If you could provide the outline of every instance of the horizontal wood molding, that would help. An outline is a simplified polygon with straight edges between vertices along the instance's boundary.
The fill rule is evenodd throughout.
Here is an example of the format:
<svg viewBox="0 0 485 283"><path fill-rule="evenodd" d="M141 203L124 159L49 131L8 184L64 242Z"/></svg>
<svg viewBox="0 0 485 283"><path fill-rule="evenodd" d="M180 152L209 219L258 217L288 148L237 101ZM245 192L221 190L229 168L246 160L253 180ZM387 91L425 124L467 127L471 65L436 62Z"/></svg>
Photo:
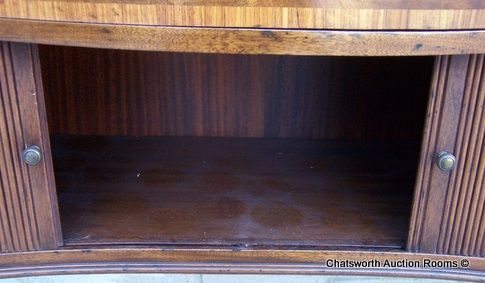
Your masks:
<svg viewBox="0 0 485 283"><path fill-rule="evenodd" d="M6 19L0 19L0 39L9 41L89 47L155 51L192 52L211 53L246 54L268 54L356 56L401 56L485 53L485 31L435 31L431 32L407 31L400 32L374 31L332 31L298 30L245 29L223 28L189 28L117 25L107 24L88 24Z"/></svg>
<svg viewBox="0 0 485 283"><path fill-rule="evenodd" d="M234 0L187 1L183 0L170 1L166 0L139 0L135 1L113 0L96 0L92 1L78 0L2 0L0 4L0 17L37 20L83 22L88 23L107 23L133 25L194 26L205 27L226 27L245 28L260 27L265 28L379 30L436 30L481 29L485 28L485 3L479 0L443 1L407 1L403 0L383 1L374 0L370 1L335 0L327 1L288 1L262 0L258 1Z"/></svg>
<svg viewBox="0 0 485 283"><path fill-rule="evenodd" d="M55 248L59 245L60 237L60 232L58 224L57 205L53 182L54 183L49 147L41 84L37 49L34 45L0 42L0 137L1 141L0 152L1 156L0 161L0 252L12 252ZM36 144L44 150L44 161L34 167L27 166L21 159L21 153L25 147Z"/></svg>
<svg viewBox="0 0 485 283"><path fill-rule="evenodd" d="M254 250L202 249L191 248L183 249L155 248L140 248L96 249L86 248L52 251L6 254L0 255L0 277L7 277L75 273L161 272L188 273L268 273L291 274L322 274L355 275L427 277L446 279L476 280L483 279L485 272L485 258L424 254L417 254L398 252L314 251L272 250L260 251ZM338 260L361 261L378 260L383 262L387 259L391 261L418 261L423 262L425 258L434 261L456 261L459 265L464 258L470 265L466 268L343 268L335 268L327 265L328 260Z"/></svg>
<svg viewBox="0 0 485 283"><path fill-rule="evenodd" d="M148 6L152 5L187 6L210 7L218 6L225 7L301 7L333 9L407 9L426 10L430 9L435 10L466 9L481 9L485 8L485 4L480 0L429 0L425 1L415 0L391 0L387 1L377 0L301 0L32 0L28 1L24 0L7 0L18 5L20 10L25 8L21 6L27 2L51 2L51 5L61 4L67 4L82 5L88 3L92 5L101 5L105 4L112 5L125 5L129 4L134 5Z"/></svg>
<svg viewBox="0 0 485 283"><path fill-rule="evenodd" d="M444 56L437 59L423 146L422 162L418 174L415 204L411 226L409 249L414 251L449 254L485 256L485 193L483 192L485 171L485 149L483 151L485 135L484 111L485 87L484 55L471 55L469 56ZM457 166L451 173L441 172L435 164L436 154L441 151L453 152L457 159Z"/></svg>

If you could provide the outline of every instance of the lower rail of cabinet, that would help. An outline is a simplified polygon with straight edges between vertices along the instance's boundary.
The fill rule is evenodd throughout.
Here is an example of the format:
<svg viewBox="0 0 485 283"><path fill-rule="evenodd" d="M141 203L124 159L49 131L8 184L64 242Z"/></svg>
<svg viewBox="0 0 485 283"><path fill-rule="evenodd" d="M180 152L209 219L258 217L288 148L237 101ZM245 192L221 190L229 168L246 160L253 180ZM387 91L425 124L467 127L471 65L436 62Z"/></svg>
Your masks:
<svg viewBox="0 0 485 283"><path fill-rule="evenodd" d="M420 277L465 280L483 280L485 276L485 259L476 257L398 252L342 251L292 250L252 250L218 249L177 249L169 248L112 247L108 248L77 248L17 253L0 254L0 278L61 274L94 273L222 273L253 274L257 273L276 274L318 274Z"/></svg>

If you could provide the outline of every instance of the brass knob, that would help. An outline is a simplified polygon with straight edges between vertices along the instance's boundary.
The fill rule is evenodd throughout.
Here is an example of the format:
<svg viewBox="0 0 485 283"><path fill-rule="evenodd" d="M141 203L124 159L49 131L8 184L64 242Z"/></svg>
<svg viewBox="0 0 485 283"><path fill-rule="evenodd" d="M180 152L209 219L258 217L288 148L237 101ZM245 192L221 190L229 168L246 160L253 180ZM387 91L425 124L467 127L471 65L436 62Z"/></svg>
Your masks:
<svg viewBox="0 0 485 283"><path fill-rule="evenodd" d="M438 155L437 161L437 165L439 169L446 172L450 171L454 168L456 163L456 159L454 155L450 153L446 152L440 152Z"/></svg>
<svg viewBox="0 0 485 283"><path fill-rule="evenodd" d="M39 164L42 158L42 153L39 147L35 145L29 147L24 150L22 156L25 163L31 166L35 166L35 165Z"/></svg>

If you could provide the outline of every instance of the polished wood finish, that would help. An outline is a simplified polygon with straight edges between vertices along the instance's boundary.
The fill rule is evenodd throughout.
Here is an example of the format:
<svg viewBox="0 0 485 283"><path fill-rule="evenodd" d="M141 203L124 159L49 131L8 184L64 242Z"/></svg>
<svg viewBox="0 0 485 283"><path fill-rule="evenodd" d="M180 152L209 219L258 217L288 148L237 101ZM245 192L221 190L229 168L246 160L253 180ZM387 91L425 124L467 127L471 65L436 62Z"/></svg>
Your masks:
<svg viewBox="0 0 485 283"><path fill-rule="evenodd" d="M250 28L257 27L305 29L344 29L367 30L434 30L479 29L485 28L485 3L479 0L436 0L418 1L394 0L390 1L368 0L364 1L348 0L314 0L310 1L268 0L255 1L241 0L226 0L194 1L178 0L174 1L162 0L139 0L135 1L113 0L2 0L0 4L0 17L11 18L90 23L109 23L131 25L195 26Z"/></svg>
<svg viewBox="0 0 485 283"><path fill-rule="evenodd" d="M350 140L415 141L421 139L424 118L433 64L432 57L394 58L318 57L223 55L141 52L47 46L39 46L43 73L48 121L50 132L56 134L157 136L175 136L264 137L309 138Z"/></svg>
<svg viewBox="0 0 485 283"><path fill-rule="evenodd" d="M47 130L42 87L37 49L35 45L0 42L0 138L1 142L0 151L1 156L0 161L0 252L15 252L58 248L61 238L54 182L49 146L49 138ZM30 145L38 145L44 152L43 162L31 168L22 162L21 155L23 150Z"/></svg>
<svg viewBox="0 0 485 283"><path fill-rule="evenodd" d="M457 170L453 171L446 189L446 201L437 249L438 253L485 256L485 219L484 215L485 201L484 182L485 172L484 164L485 160L484 154L485 122L484 102L485 96L485 60L484 55L474 55L468 57L468 62L461 113L454 151L458 159Z"/></svg>
<svg viewBox="0 0 485 283"><path fill-rule="evenodd" d="M261 273L280 274L319 274L391 276L426 277L437 278L482 281L485 273L485 258L467 257L470 265L466 268L461 267L453 268L405 268L401 267L387 268L338 268L326 266L328 260L368 261L373 260L386 261L418 261L422 262L426 259L433 261L452 261L461 262L463 257L445 255L396 252L336 251L273 250L215 249L174 249L166 247L158 248L140 248L118 247L116 248L105 248L63 249L55 251L44 251L25 254L20 253L0 255L0 276L4 277L75 273L121 273L146 272L199 273L250 273L257 274Z"/></svg>
<svg viewBox="0 0 485 283"><path fill-rule="evenodd" d="M30 21L14 19L0 19L0 39L11 41L20 42L119 49L155 51L192 52L211 53L246 54L332 55L337 56L391 56L438 55L480 53L485 53L485 30L451 31L375 31L311 30L290 30L274 29L200 28L99 24L88 24L42 21Z"/></svg>
<svg viewBox="0 0 485 283"><path fill-rule="evenodd" d="M414 181L418 158L418 147L399 143L342 143L295 139L176 138L96 137L65 136L52 139L53 155L59 194L61 218L65 245L123 244L194 245L202 246L217 245L249 248L279 246L306 248L372 248L403 249L406 240Z"/></svg>
<svg viewBox="0 0 485 283"><path fill-rule="evenodd" d="M447 253L467 255L484 256L484 245L485 239L482 216L485 204L482 187L483 171L481 151L484 136L482 114L484 94L483 79L483 55L440 57L436 61L435 73L428 113L428 118L423 145L422 161L418 176L418 181L409 245L411 251ZM457 167L450 173L442 172L435 166L436 154L441 151L447 151L455 154L458 161Z"/></svg>
<svg viewBox="0 0 485 283"><path fill-rule="evenodd" d="M485 203L484 180L485 98L484 57L485 51L485 2L481 0L310 0L194 0L0 0L0 40L15 42L0 44L0 277L85 272L194 272L352 274L435 277L452 279L483 280L485 276ZM40 71L36 44L134 50L139 52L57 47L42 47L51 133L96 134L104 137L58 137L53 141L64 237L61 236ZM425 260L456 260L457 268L331 268L326 260ZM270 54L325 56L414 56L437 55L427 116L424 107L424 85L429 79L429 58L372 58L274 57ZM27 167L20 161L21 150L35 142L46 152L41 166ZM444 149L457 155L458 165L451 173L440 172L435 165L436 154ZM402 145L417 140L425 117L421 154ZM148 53L142 51L180 52L193 54ZM417 187L412 201L413 178ZM468 259L470 266L459 265Z"/></svg>
<svg viewBox="0 0 485 283"><path fill-rule="evenodd" d="M423 141L420 167L418 173L413 212L410 229L410 235L408 247L411 251L419 251L432 253L436 252L443 207L445 195L443 189L449 181L449 174L439 170L435 164L437 153L444 151L453 152L460 113L465 78L468 56L452 56L440 57L436 59L434 75L431 90L430 99Z"/></svg>

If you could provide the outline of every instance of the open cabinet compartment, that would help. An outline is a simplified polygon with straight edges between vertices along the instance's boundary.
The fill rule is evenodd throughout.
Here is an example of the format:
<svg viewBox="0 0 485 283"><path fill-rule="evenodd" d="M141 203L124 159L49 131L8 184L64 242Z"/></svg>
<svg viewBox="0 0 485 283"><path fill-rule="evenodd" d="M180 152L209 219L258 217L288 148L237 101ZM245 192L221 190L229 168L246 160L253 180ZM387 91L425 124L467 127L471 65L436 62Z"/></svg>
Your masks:
<svg viewBox="0 0 485 283"><path fill-rule="evenodd" d="M433 62L431 57L318 57L199 54L128 51L47 46L40 46L43 80L63 235L65 245L161 245L228 246L246 248L404 249L408 235L408 226Z"/></svg>

